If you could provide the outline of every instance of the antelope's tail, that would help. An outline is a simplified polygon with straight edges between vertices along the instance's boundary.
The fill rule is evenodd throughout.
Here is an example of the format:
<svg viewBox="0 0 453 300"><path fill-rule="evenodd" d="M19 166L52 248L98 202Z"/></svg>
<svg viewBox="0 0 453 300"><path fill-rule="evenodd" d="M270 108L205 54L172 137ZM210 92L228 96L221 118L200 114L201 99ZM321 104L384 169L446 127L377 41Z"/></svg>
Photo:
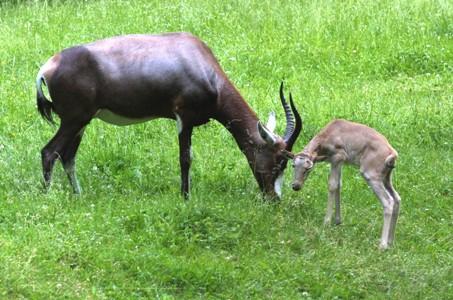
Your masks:
<svg viewBox="0 0 453 300"><path fill-rule="evenodd" d="M47 85L46 82L45 78L41 72L39 72L37 76L36 82L37 94L37 108L42 117L50 123L55 125L55 120L54 122L52 114L53 108L53 103L47 99L43 92L42 88L42 84Z"/></svg>

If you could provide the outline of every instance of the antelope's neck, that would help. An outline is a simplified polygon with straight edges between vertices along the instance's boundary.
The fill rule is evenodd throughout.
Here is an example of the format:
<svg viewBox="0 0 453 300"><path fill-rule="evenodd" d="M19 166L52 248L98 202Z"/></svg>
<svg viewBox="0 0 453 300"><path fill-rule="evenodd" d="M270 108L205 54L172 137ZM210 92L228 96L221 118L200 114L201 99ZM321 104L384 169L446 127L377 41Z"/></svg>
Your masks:
<svg viewBox="0 0 453 300"><path fill-rule="evenodd" d="M258 118L236 89L232 85L221 89L217 114L216 118L232 134L242 152L246 155L249 162L254 161L254 150L264 142L260 137L257 128Z"/></svg>

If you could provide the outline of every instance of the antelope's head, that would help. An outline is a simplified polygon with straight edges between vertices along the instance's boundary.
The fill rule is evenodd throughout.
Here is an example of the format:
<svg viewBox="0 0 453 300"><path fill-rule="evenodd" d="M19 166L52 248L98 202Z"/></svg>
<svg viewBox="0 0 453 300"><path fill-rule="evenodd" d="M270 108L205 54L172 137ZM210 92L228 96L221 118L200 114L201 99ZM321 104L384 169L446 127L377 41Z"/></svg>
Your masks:
<svg viewBox="0 0 453 300"><path fill-rule="evenodd" d="M255 159L254 173L262 192L268 195L276 195L279 199L281 196L281 189L283 181L283 174L287 164L292 147L301 131L302 127L302 121L293 101L292 95L290 93L290 105L288 105L283 92L283 81L280 87L280 99L285 112L286 122L286 128L283 138L273 132L276 125L275 113L271 113L268 121L265 126L258 121L257 128L260 136L266 142L256 150Z"/></svg>

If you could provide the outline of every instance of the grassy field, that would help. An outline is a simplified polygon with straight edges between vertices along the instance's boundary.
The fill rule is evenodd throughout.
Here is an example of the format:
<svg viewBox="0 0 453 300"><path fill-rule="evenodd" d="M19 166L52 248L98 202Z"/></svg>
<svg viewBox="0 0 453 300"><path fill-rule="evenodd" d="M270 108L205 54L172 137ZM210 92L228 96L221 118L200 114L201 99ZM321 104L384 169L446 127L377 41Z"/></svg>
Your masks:
<svg viewBox="0 0 453 300"><path fill-rule="evenodd" d="M449 1L332 1L223 1L119 1L1 1L0 6L0 299L183 299L200 298L241 299L451 299L453 295L453 21L453 4ZM56 166L53 187L46 195L42 189L40 151L57 130L41 119L36 110L34 79L41 64L57 51L70 46L110 36L131 33L156 33L186 30L198 36L211 47L228 75L260 117L266 119L269 112L275 109L279 121L277 130L282 132L284 117L278 102L278 87L282 79L293 94L304 120L304 131L294 147L298 150L331 119L340 117L368 124L386 135L400 156L393 181L403 200L394 248L384 252L378 250L383 208L354 168L345 168L343 178L343 225L325 228L322 224L327 197L327 166L319 166L312 174L302 192L292 192L289 184L291 172L287 172L282 201L276 205L262 201L256 182L233 138L219 123L213 122L196 129L193 137L192 198L185 203L179 195L179 171L176 124L163 119L128 127L116 127L94 120L87 129L78 156L78 173L84 193L79 197L73 196L60 164Z"/></svg>

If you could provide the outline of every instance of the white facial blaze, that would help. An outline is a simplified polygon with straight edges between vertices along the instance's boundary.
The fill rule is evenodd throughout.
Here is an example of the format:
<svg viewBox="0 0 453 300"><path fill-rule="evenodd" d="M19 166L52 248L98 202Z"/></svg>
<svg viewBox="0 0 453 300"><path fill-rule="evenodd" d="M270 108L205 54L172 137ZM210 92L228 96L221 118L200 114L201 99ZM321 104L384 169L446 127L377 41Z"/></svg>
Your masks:
<svg viewBox="0 0 453 300"><path fill-rule="evenodd" d="M282 192L283 178L283 174L282 172L277 178L274 184L274 190L278 196L280 198L281 198Z"/></svg>

